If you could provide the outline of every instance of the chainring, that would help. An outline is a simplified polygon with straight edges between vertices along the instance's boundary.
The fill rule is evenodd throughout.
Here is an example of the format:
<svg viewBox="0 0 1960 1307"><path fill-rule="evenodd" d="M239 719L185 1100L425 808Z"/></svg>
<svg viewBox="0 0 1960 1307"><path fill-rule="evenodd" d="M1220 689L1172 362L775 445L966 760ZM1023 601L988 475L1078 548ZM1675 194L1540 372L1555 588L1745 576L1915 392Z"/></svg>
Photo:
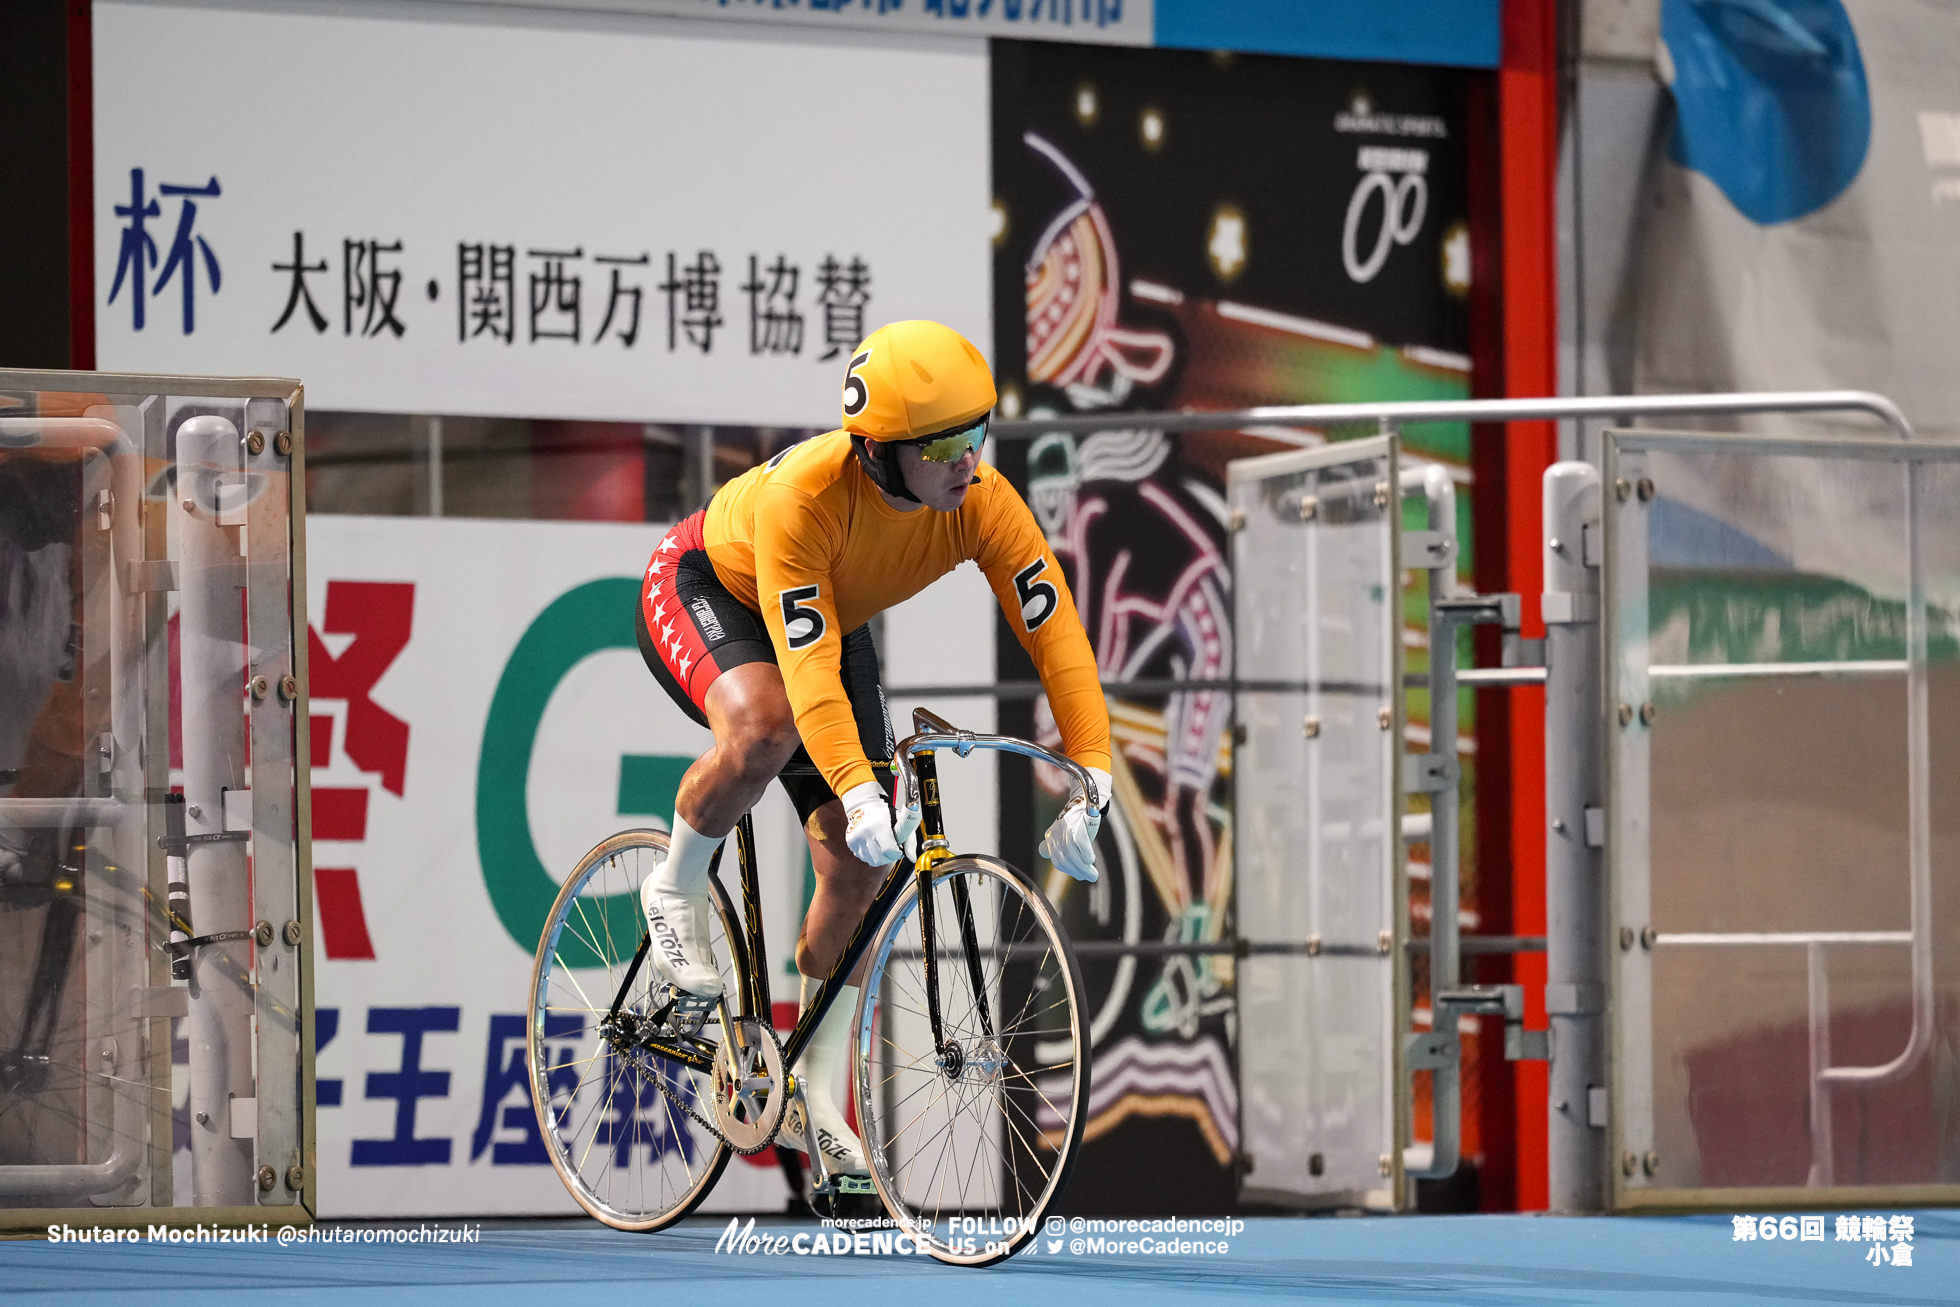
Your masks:
<svg viewBox="0 0 1960 1307"><path fill-rule="evenodd" d="M772 1027L753 1017L735 1017L732 1029L724 1027L724 1036L715 1054L712 1078L712 1107L718 1135L736 1152L746 1155L758 1153L772 1144L782 1128L789 1102L783 1050Z"/></svg>

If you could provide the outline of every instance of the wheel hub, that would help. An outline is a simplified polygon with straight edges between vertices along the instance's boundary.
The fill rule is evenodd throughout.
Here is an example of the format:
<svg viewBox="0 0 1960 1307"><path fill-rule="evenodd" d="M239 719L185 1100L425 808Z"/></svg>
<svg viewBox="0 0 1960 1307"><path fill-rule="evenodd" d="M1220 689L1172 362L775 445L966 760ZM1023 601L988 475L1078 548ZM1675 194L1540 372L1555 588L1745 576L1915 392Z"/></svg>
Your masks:
<svg viewBox="0 0 1960 1307"><path fill-rule="evenodd" d="M968 1057L963 1079L971 1083L993 1084L999 1081L1009 1063L1005 1050L997 1039L989 1037L976 1042L973 1052Z"/></svg>
<svg viewBox="0 0 1960 1307"><path fill-rule="evenodd" d="M948 1080L958 1080L965 1066L965 1054L960 1042L953 1040L948 1040L940 1045L934 1060Z"/></svg>

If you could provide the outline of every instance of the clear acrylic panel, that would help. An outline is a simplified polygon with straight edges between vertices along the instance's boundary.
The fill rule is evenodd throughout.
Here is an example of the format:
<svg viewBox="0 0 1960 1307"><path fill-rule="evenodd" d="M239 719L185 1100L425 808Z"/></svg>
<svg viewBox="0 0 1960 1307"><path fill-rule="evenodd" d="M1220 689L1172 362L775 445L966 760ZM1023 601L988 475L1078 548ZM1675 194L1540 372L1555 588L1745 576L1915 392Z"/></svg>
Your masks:
<svg viewBox="0 0 1960 1307"><path fill-rule="evenodd" d="M1959 450L1861 442L1816 443L1618 433L1609 441L1608 494L1613 863L1617 897L1620 1184L1625 1192L1952 1185L1960 1181L1960 1122L1950 1099L1960 1076L1960 863L1960 467ZM1908 528L1917 518L1917 585Z"/></svg>
<svg viewBox="0 0 1960 1307"><path fill-rule="evenodd" d="M304 709L293 646L295 600L291 468L299 432L296 384L171 379L184 393L160 394L161 378L0 373L0 1209L171 1208L234 1209L301 1204L306 1186L301 1048L303 923L298 825L304 778L295 767L296 709Z"/></svg>
<svg viewBox="0 0 1960 1307"><path fill-rule="evenodd" d="M1393 1191L1382 1162L1395 1153L1394 972L1385 940L1393 939L1395 868L1400 845L1394 723L1400 665L1394 440L1378 437L1296 453L1241 460L1229 465L1229 501L1234 517L1237 705L1242 734L1235 760L1236 912L1240 935L1249 942L1305 946L1301 953L1252 955L1239 962L1241 1028L1240 1054L1245 1146L1254 1167L1245 1192L1252 1199L1389 1206Z"/></svg>

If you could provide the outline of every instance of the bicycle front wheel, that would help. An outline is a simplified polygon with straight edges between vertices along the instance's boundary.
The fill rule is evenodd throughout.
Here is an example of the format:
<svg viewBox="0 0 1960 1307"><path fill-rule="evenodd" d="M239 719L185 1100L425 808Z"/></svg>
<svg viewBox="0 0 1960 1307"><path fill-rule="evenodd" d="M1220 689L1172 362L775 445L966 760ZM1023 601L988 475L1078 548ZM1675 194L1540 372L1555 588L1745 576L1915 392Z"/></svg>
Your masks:
<svg viewBox="0 0 1960 1307"><path fill-rule="evenodd" d="M1066 935L1046 897L1017 870L993 858L959 857L933 871L931 939L926 938L916 884L899 899L879 929L859 1003L853 1064L858 1120L875 1185L892 1218L938 1260L982 1267L1009 1257L1037 1234L1042 1218L1064 1189L1080 1144L1088 1110L1089 1054L1081 975ZM939 1042L934 1041L928 1000L928 956L941 1020Z"/></svg>
<svg viewBox="0 0 1960 1307"><path fill-rule="evenodd" d="M644 1018L653 1008L652 991L660 982L653 965L643 961L625 995L619 996L645 931L639 888L667 856L668 835L647 829L613 835L589 852L564 883L540 941L534 965L528 1039L529 1066L540 1131L551 1162L579 1205L598 1220L622 1230L651 1232L683 1219L706 1196L727 1163L730 1147L689 1113L713 1120L711 1075L635 1048L623 1053L604 1037L600 1023L614 1010ZM717 883L710 884L716 914L710 931L730 1010L743 1015L736 969L743 945L740 927ZM712 1016L701 1034L710 1038L720 1032Z"/></svg>

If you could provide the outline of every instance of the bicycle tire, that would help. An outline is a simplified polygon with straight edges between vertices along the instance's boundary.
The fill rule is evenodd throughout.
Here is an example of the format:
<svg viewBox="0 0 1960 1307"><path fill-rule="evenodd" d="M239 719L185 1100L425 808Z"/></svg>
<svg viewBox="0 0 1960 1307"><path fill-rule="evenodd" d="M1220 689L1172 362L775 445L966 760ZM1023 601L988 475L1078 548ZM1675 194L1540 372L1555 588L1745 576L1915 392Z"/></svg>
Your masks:
<svg viewBox="0 0 1960 1307"><path fill-rule="evenodd" d="M1038 1234L1043 1218L1065 1189L1082 1142L1089 1107L1089 1040L1082 975L1058 913L1027 876L996 858L958 856L933 870L935 956L943 1033L958 1050L947 1062L933 1046L923 996L923 958L916 882L892 906L874 939L854 1026L852 1067L859 1127L875 1186L891 1218L933 1257L955 1265L987 1266L1013 1255ZM986 1035L955 911L954 878L966 882L993 1036Z"/></svg>
<svg viewBox="0 0 1960 1307"><path fill-rule="evenodd" d="M594 1218L623 1231L648 1232L665 1228L689 1215L719 1180L732 1149L686 1116L639 1065L607 1052L596 1023L610 1008L644 932L637 899L640 885L666 855L668 835L640 828L615 834L589 851L565 881L542 932L533 970L526 1050L540 1135L555 1170L579 1205ZM710 882L715 914L715 953L731 1011L747 1017L737 971L746 952L739 921L716 883ZM643 1054L673 1092L713 1119L707 1074ZM651 964L643 964L622 1007L645 1014L657 976Z"/></svg>

